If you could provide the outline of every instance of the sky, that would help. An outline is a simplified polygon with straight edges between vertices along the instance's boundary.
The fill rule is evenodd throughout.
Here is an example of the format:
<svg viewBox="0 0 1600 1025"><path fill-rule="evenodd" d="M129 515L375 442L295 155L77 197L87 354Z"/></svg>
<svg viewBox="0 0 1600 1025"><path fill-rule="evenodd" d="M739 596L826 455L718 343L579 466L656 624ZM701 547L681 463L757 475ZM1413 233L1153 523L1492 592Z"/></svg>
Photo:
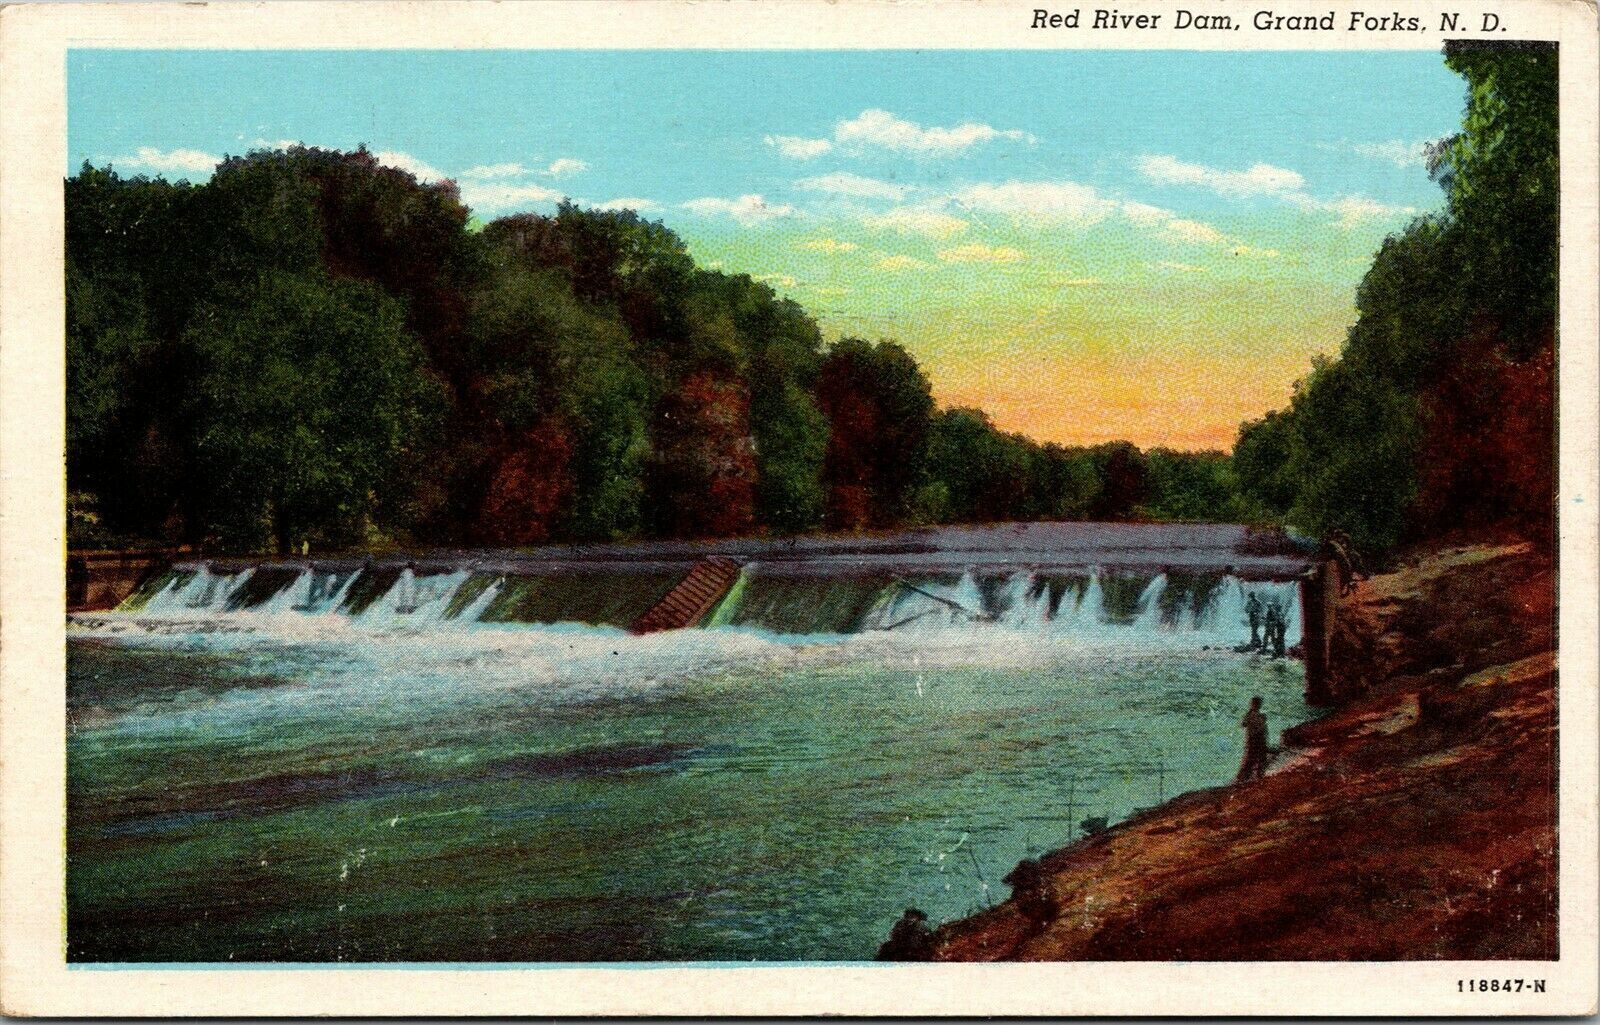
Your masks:
<svg viewBox="0 0 1600 1025"><path fill-rule="evenodd" d="M1354 316L1354 290L1384 236L1443 203L1424 166L1423 145L1457 130L1466 92L1437 52L949 51L74 51L68 55L68 174L87 161L123 172L204 181L222 155L291 144L368 149L427 180L452 178L479 219L553 208L563 196L589 206L627 206L676 230L702 265L760 278L816 315L827 337L895 338L917 355L942 405L982 407L1001 428L1071 445L1126 438L1144 447L1230 448L1240 422L1284 405L1315 353L1336 353Z"/></svg>

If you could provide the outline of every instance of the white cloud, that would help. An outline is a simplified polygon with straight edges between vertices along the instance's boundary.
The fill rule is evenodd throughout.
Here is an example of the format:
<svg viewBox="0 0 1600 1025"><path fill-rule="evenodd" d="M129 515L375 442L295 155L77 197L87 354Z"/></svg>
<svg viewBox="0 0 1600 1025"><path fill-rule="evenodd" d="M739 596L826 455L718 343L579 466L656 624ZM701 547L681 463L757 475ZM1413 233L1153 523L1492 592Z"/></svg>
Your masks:
<svg viewBox="0 0 1600 1025"><path fill-rule="evenodd" d="M1224 170L1178 160L1172 156L1159 155L1143 157L1138 164L1140 172L1152 180L1162 184L1178 184L1202 186L1225 196L1237 197L1261 195L1282 195L1295 192L1305 187L1305 178L1295 171L1259 162L1244 171Z"/></svg>
<svg viewBox="0 0 1600 1025"><path fill-rule="evenodd" d="M1315 201L1312 208L1331 212L1337 215L1336 226L1346 230L1353 229L1371 221L1416 214L1415 208L1390 206L1366 197L1354 196L1344 196L1331 201Z"/></svg>
<svg viewBox="0 0 1600 1025"><path fill-rule="evenodd" d="M154 147L139 147L134 154L111 158L110 164L145 168L163 174L191 173L196 174L210 174L222 158L199 150L183 148L164 150Z"/></svg>
<svg viewBox="0 0 1600 1025"><path fill-rule="evenodd" d="M1020 250L1005 246L993 247L980 243L976 243L940 250L937 255L943 263L1013 263L1025 260L1027 256Z"/></svg>
<svg viewBox="0 0 1600 1025"><path fill-rule="evenodd" d="M1172 219L1165 224L1164 229L1180 241L1203 244L1219 244L1227 241L1227 237L1211 225L1201 222L1183 219Z"/></svg>
<svg viewBox="0 0 1600 1025"><path fill-rule="evenodd" d="M845 171L838 171L830 174L802 179L795 183L796 187L806 190L853 197L873 199L902 200L909 190L905 187Z"/></svg>
<svg viewBox="0 0 1600 1025"><path fill-rule="evenodd" d="M1172 211L1141 202L1117 200L1101 195L1093 187L1069 181L1009 181L1001 184L981 183L963 188L950 197L951 202L975 212L1005 214L1019 222L1089 227L1118 216L1137 227L1157 232L1170 240L1186 244L1219 245L1229 243L1229 237L1210 224L1177 216Z"/></svg>
<svg viewBox="0 0 1600 1025"><path fill-rule="evenodd" d="M412 174L420 181L426 182L443 180L450 177L446 173L407 153L399 151L380 151L373 154L379 163L401 169Z"/></svg>
<svg viewBox="0 0 1600 1025"><path fill-rule="evenodd" d="M768 135L763 138L766 145L776 147L782 155L793 159L808 160L822 155L832 150L834 144L826 139L811 139L802 137L785 135Z"/></svg>
<svg viewBox="0 0 1600 1025"><path fill-rule="evenodd" d="M1179 161L1169 156L1144 157L1139 164L1141 172L1159 183L1201 185L1221 195L1230 197L1267 196L1290 203L1304 210L1330 212L1337 215L1336 226L1347 230L1373 220L1415 214L1414 208L1391 206L1366 197L1346 196L1328 200L1318 199L1305 191L1305 179L1298 172L1258 162L1245 171L1227 171ZM1180 224L1189 225L1194 223L1173 221L1167 226L1183 235ZM1195 237L1194 241L1217 241Z"/></svg>
<svg viewBox="0 0 1600 1025"><path fill-rule="evenodd" d="M759 275L753 275L753 280L763 282L787 289L794 289L799 283L797 279L790 275L778 273Z"/></svg>
<svg viewBox="0 0 1600 1025"><path fill-rule="evenodd" d="M1377 143L1356 144L1352 146L1353 151L1361 155L1390 162L1399 167L1421 166L1425 164L1430 141L1410 142L1392 140Z"/></svg>
<svg viewBox="0 0 1600 1025"><path fill-rule="evenodd" d="M661 204L649 199L636 197L618 197L596 205L595 209L608 211L631 210L640 213L648 211L661 209Z"/></svg>
<svg viewBox="0 0 1600 1025"><path fill-rule="evenodd" d="M530 173L524 165L514 162L501 163L475 166L462 172L462 176L467 178L484 179L525 176Z"/></svg>
<svg viewBox="0 0 1600 1025"><path fill-rule="evenodd" d="M1166 269L1187 273L1207 273L1206 269L1195 265L1172 261L1160 261L1156 266Z"/></svg>
<svg viewBox="0 0 1600 1025"><path fill-rule="evenodd" d="M1057 279L1054 283L1059 287L1096 287L1101 286L1105 283L1100 279L1099 278L1067 278Z"/></svg>
<svg viewBox="0 0 1600 1025"><path fill-rule="evenodd" d="M875 265L877 269L893 272L907 270L924 269L927 265L922 261L909 256L896 254L883 257L877 261Z"/></svg>
<svg viewBox="0 0 1600 1025"><path fill-rule="evenodd" d="M853 252L859 248L857 244L852 242L836 240L831 238L818 238L799 243L799 248L809 250L834 254Z"/></svg>
<svg viewBox="0 0 1600 1025"><path fill-rule="evenodd" d="M1389 162L1400 168L1425 166L1430 151L1447 137L1413 141L1395 139L1377 142L1355 143L1345 140L1331 144L1317 144L1319 149L1337 152L1349 151L1371 159Z"/></svg>
<svg viewBox="0 0 1600 1025"><path fill-rule="evenodd" d="M949 155L961 152L977 144L997 139L1034 141L1032 136L1019 130L1001 130L985 124L966 122L950 128L936 127L925 128L880 109L868 109L854 118L837 124L833 134L834 142L843 147L876 147L898 152L926 155Z"/></svg>
<svg viewBox="0 0 1600 1025"><path fill-rule="evenodd" d="M488 179L524 177L536 174L554 178L568 177L586 170L589 165L583 161L571 158L559 158L543 169L532 169L519 162L506 162L474 166L462 172L460 177L478 179Z"/></svg>
<svg viewBox="0 0 1600 1025"><path fill-rule="evenodd" d="M925 127L881 109L867 109L855 117L836 123L831 139L784 135L766 135L763 140L766 145L777 148L782 155L793 159L810 160L839 148L852 150L879 149L922 156L948 156L962 152L976 145L1000 139L1032 143L1036 139L1030 134L1017 129L998 129L987 124L967 122L951 127Z"/></svg>
<svg viewBox="0 0 1600 1025"><path fill-rule="evenodd" d="M588 169L589 165L584 161L573 158L559 158L550 163L543 173L548 176L555 178L569 177L580 173Z"/></svg>
<svg viewBox="0 0 1600 1025"><path fill-rule="evenodd" d="M1173 218L1175 214L1162 208L1138 202L1124 201L1121 205L1121 211L1128 220L1142 227L1157 227L1163 222Z"/></svg>
<svg viewBox="0 0 1600 1025"><path fill-rule="evenodd" d="M1236 256L1246 256L1265 259L1274 259L1282 256L1278 249L1253 247L1242 243L1237 243L1229 249L1230 254Z"/></svg>
<svg viewBox="0 0 1600 1025"><path fill-rule="evenodd" d="M940 239L948 238L966 230L969 226L966 221L937 210L907 207L893 209L881 214L870 214L862 217L862 222L866 227L877 230L888 230L903 234L918 234Z"/></svg>
<svg viewBox="0 0 1600 1025"><path fill-rule="evenodd" d="M561 192L536 184L466 182L460 186L461 200L475 212L480 214L501 212L525 208L533 204L554 201L562 198Z"/></svg>
<svg viewBox="0 0 1600 1025"><path fill-rule="evenodd" d="M797 212L792 206L767 202L760 194L746 194L734 199L707 197L691 200L681 204L682 208L702 216L728 216L744 226L752 226L778 219L795 216Z"/></svg>
<svg viewBox="0 0 1600 1025"><path fill-rule="evenodd" d="M1035 182L1009 181L1001 184L981 183L959 190L951 198L956 205L980 212L1004 213L1014 216L1087 225L1098 223L1116 211L1119 204L1100 195L1091 187L1071 182Z"/></svg>

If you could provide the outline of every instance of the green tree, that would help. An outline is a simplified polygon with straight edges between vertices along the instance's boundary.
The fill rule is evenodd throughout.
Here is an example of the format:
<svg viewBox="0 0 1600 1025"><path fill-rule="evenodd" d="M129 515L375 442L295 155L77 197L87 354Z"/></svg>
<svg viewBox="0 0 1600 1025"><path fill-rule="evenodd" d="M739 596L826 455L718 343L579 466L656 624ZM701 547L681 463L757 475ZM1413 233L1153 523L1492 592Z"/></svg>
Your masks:
<svg viewBox="0 0 1600 1025"><path fill-rule="evenodd" d="M1027 439L1000 432L981 409L958 408L939 412L932 420L928 453L928 472L942 499L941 519L947 522L991 522L1014 518L1030 518L1040 514L1047 503L1041 501L1033 508L1033 495L1048 486L1040 477L1035 457L1036 448Z"/></svg>
<svg viewBox="0 0 1600 1025"><path fill-rule="evenodd" d="M1290 462L1295 441L1293 420L1287 411L1269 411L1261 419L1249 421L1242 425L1232 454L1232 466L1240 493L1269 515L1281 518L1289 511L1297 498L1297 481L1290 471Z"/></svg>
<svg viewBox="0 0 1600 1025"><path fill-rule="evenodd" d="M1144 454L1135 446L1128 442L1113 442L1097 446L1089 450L1100 486L1088 510L1090 517L1096 520L1123 520L1134 516L1138 508L1146 502L1149 494L1147 464Z"/></svg>
<svg viewBox="0 0 1600 1025"><path fill-rule="evenodd" d="M1146 453L1149 494L1147 515L1162 520L1219 522L1229 520L1237 516L1236 487L1229 457L1221 452L1179 452L1157 447Z"/></svg>
<svg viewBox="0 0 1600 1025"><path fill-rule="evenodd" d="M875 344L847 337L832 345L819 371L816 400L831 424L825 469L829 493L828 519L835 526L847 529L898 524L910 517L915 507L915 499L925 480L928 441L934 407L930 384L913 357L899 344L885 340Z"/></svg>
<svg viewBox="0 0 1600 1025"><path fill-rule="evenodd" d="M250 288L229 294L198 311L184 339L200 367L191 408L197 472L207 483L206 525L230 547L250 549L270 540L280 552L306 539L349 540L352 527L362 524L404 450L426 432L435 413L436 386L425 370L421 347L404 328L402 307L375 287L353 282L329 282L314 276L271 271Z"/></svg>
<svg viewBox="0 0 1600 1025"><path fill-rule="evenodd" d="M1445 63L1468 81L1462 131L1434 149L1429 170L1445 191L1446 211L1419 219L1384 243L1357 291L1357 317L1337 361L1320 360L1298 385L1289 410L1243 426L1233 458L1243 489L1266 509L1317 535L1344 530L1357 547L1379 555L1405 540L1459 526L1502 522L1548 533L1551 499L1541 482L1553 480L1553 357L1558 251L1557 59L1554 45L1453 41L1445 47Z"/></svg>
<svg viewBox="0 0 1600 1025"><path fill-rule="evenodd" d="M1514 357L1525 358L1539 343L1542 331L1555 320L1559 250L1559 94L1557 46L1553 43L1453 40L1445 45L1445 64L1468 81L1468 99L1461 130L1436 151L1431 170L1446 192L1450 220L1458 239L1456 275L1469 289L1469 306L1496 320Z"/></svg>

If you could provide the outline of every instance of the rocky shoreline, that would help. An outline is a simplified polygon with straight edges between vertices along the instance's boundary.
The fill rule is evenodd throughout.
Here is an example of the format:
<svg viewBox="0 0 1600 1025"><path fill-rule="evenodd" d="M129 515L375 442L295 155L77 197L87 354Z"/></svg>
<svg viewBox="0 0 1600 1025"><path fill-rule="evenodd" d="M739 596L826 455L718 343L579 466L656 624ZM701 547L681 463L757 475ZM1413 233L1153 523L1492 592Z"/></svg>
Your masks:
<svg viewBox="0 0 1600 1025"><path fill-rule="evenodd" d="M1339 604L1330 657L1336 711L1284 732L1275 762L1265 779L1189 793L1045 856L1039 866L1053 912L1041 922L1024 915L1016 898L938 930L933 958L948 961L1045 960L1289 960L1554 959L1557 955L1557 909L1555 576L1549 554L1527 543L1479 542L1414 551L1389 572L1363 580Z"/></svg>

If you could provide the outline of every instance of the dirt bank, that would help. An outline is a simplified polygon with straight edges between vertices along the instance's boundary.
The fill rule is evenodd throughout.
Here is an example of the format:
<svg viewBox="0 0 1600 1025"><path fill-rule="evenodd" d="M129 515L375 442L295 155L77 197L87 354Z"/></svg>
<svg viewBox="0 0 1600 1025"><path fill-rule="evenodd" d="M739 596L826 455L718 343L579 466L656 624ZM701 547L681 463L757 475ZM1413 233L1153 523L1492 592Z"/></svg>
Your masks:
<svg viewBox="0 0 1600 1025"><path fill-rule="evenodd" d="M1549 558L1527 545L1464 545L1417 554L1393 572L1364 581L1344 601L1334 642L1337 692L1344 706L1324 718L1286 732L1271 774L1259 781L1192 793L1041 859L1044 877L1059 911L1037 928L1010 902L939 929L939 960L1332 960L1556 958L1556 884L1554 581Z"/></svg>

